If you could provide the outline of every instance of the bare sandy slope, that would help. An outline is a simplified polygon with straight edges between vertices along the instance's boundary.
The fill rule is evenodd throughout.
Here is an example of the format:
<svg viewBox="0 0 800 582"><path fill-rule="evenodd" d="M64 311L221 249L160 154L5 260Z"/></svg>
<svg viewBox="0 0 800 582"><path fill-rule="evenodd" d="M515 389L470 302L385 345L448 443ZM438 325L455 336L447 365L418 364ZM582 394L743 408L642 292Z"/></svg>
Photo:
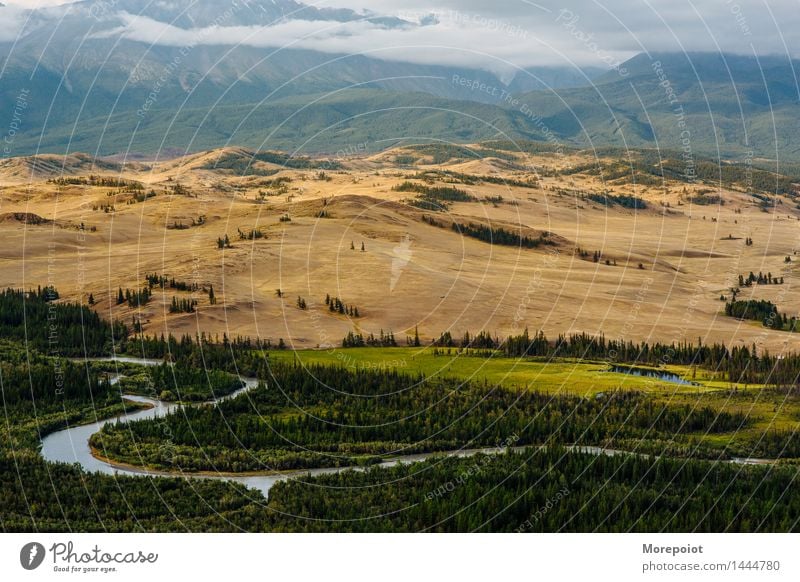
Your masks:
<svg viewBox="0 0 800 582"><path fill-rule="evenodd" d="M59 185L46 180L58 175L56 161L48 158L49 170L30 171L30 160L10 160L0 171L1 286L26 287L54 284L64 297L86 301L91 292L101 315L130 321L139 316L147 333L223 333L283 340L299 348L336 344L353 328L365 333L392 330L400 341L417 326L424 339L450 329L455 335L484 329L502 336L528 328L554 335L581 331L637 341L712 341L758 343L774 350L800 350L800 335L765 330L753 322L740 322L720 314L738 275L761 271L785 278L785 285L752 287L739 295L773 300L788 316L800 313L797 285L798 212L788 200L766 213L744 192L721 191L725 205L693 206L687 198L703 185L669 184L655 189L628 184L605 184L589 175L543 177L536 188L481 183L475 185L436 183L465 189L480 201L452 204L447 213L427 213L403 203L415 195L391 190L419 169L393 167L391 153L351 160L344 171L328 171L322 180L316 170L284 170L273 176L246 176L205 169L217 155L213 152L178 160L119 168L94 168L84 158L68 159L68 175L100 174L140 181L157 195L144 202L130 203L132 196L104 186ZM445 224L483 222L532 234L548 230L559 244L532 250L488 244L421 221L423 214L434 215ZM165 274L201 287L193 294L168 290L140 309L116 305L117 288L142 288L146 273ZM477 175L501 174L520 181L537 176L492 159L427 167ZM649 209L636 211L597 204L556 189L637 194L649 201ZM359 308L359 319L331 313L323 303L327 293ZM525 161L540 170L569 166L586 160L545 156ZM199 300L196 314L168 314L172 296ZM238 233L258 227L267 237L240 241ZM219 250L216 241L227 233L234 248ZM219 302L212 307L204 290L212 284ZM204 216L204 224L175 230L176 223L186 226ZM190 194L169 193L180 182ZM282 175L291 179L281 188L273 181ZM308 310L297 308L297 297L307 300ZM577 246L591 254L587 260L575 252ZM600 262L590 260L594 250L603 253ZM501 203L484 200L500 194Z"/></svg>

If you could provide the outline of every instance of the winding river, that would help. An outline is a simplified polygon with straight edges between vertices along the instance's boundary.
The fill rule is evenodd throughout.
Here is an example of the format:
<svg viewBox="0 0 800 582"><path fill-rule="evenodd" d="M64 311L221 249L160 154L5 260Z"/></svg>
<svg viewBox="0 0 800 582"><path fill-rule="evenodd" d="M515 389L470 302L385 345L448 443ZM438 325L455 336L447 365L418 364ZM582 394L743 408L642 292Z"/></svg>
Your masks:
<svg viewBox="0 0 800 582"><path fill-rule="evenodd" d="M336 473L348 470L365 470L352 467L326 468L244 475L181 473L159 471L120 465L95 457L89 445L89 438L108 424L123 420L128 421L157 418L175 411L182 405L134 395L125 395L126 400L147 404L150 408L138 410L89 424L74 426L51 433L42 439L41 453L45 460L53 462L77 463L86 471L112 475L155 476L183 478L212 479L237 482L261 492L266 499L272 486L276 483L290 479ZM461 457L466 457L481 453L496 453L504 450L496 448L464 449L458 451L409 455L393 458L370 467L388 467L422 461L436 454ZM244 386L233 393L208 402L193 404L189 406L215 405L251 390L257 386L257 380L243 377ZM161 364L160 360L145 359L129 357L99 358L90 361L113 361L151 366ZM628 452L589 446L576 446L567 448L582 452L599 455L636 454ZM730 463L747 464L769 464L775 461L764 459L739 459L725 461ZM514 450L528 447L510 447ZM111 382L119 381L117 376Z"/></svg>
<svg viewBox="0 0 800 582"><path fill-rule="evenodd" d="M95 457L89 445L89 438L106 425L120 420L129 421L158 418L172 412L185 405L170 403L142 396L124 395L126 400L149 405L150 407L87 424L74 426L51 433L42 439L41 453L44 459L52 462L77 463L86 471L111 475L156 476L180 478L212 479L237 482L259 491L266 497L274 483L290 479L336 473L348 470L364 470L363 468L351 467L324 468L248 475L181 473L158 471L118 464ZM398 456L370 467L388 467L421 461L431 457L433 453ZM256 387L257 379L243 378L244 387L225 396L209 401L189 405L194 406L213 405L240 395ZM88 361L100 361L126 363L153 366L161 364L161 360L146 359L122 356L114 358L93 358ZM442 454L465 457L483 452L487 453L498 452L497 448L467 449ZM112 377L112 383L118 382L119 377Z"/></svg>

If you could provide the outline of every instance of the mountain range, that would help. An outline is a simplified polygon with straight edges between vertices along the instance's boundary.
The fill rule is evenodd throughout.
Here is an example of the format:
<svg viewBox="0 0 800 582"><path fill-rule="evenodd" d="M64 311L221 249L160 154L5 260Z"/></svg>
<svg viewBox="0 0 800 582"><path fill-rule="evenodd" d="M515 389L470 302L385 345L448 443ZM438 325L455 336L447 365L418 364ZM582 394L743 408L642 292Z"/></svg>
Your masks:
<svg viewBox="0 0 800 582"><path fill-rule="evenodd" d="M796 75L800 64L786 58L700 53L640 54L611 71L596 67L530 67L509 74L485 69L409 62L364 52L342 53L293 47L276 39L292 27L365 25L375 32L426 28L435 18L406 19L376 13L308 6L291 0L237 0L225 5L209 0L174 0L144 4L133 0L89 0L35 11L0 6L0 107L5 157L35 153L154 154L163 151L198 151L226 145L304 153L331 153L356 147L378 150L401 143L438 141L468 143L491 139L542 141L554 148L581 147L661 148L682 151L687 158L698 155L737 159L800 160L800 147L795 139L800 91ZM223 37L253 31L268 39L274 32L276 41L238 43ZM203 35L220 35L218 42Z"/></svg>

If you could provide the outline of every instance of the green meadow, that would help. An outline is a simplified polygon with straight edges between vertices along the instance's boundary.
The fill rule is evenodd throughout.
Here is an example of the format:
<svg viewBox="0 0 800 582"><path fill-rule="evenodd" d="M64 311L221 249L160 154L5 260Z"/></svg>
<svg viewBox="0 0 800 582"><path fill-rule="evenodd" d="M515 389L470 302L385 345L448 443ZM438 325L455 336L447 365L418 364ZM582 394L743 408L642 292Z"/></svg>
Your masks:
<svg viewBox="0 0 800 582"><path fill-rule="evenodd" d="M747 416L747 424L735 432L719 434L697 434L692 441L719 451L724 449L737 456L756 456L764 434L769 431L794 431L800 421L800 397L769 387L731 383L722 379L720 374L699 367L681 366L665 366L659 369L643 366L634 367L678 375L693 384L682 384L649 377L613 372L611 362L561 359L548 360L535 358L517 359L475 351L441 348L436 352L430 347L375 348L281 351L270 352L269 356L273 361L296 362L302 365L326 365L352 368L395 369L412 375L420 374L426 377L445 377L512 390L533 390L552 394L590 397L619 390L644 392L666 405L687 405L698 408L709 407L721 413L741 413Z"/></svg>
<svg viewBox="0 0 800 582"><path fill-rule="evenodd" d="M633 390L667 395L677 393L695 394L731 388L730 383L717 379L713 373L699 368L693 369L687 366L668 366L657 371L673 373L697 385L685 385L649 377L613 372L610 362L561 359L550 360L530 358L525 359L509 358L498 355L487 356L486 352L440 348L438 355L431 347L413 348L409 347L377 348L339 348L328 350L273 351L268 356L274 361L295 362L306 365L331 365L351 368L394 369L411 374L420 374L426 377L446 377L487 384L516 390L529 389L547 393L586 396L618 390ZM639 369L655 369L637 365Z"/></svg>

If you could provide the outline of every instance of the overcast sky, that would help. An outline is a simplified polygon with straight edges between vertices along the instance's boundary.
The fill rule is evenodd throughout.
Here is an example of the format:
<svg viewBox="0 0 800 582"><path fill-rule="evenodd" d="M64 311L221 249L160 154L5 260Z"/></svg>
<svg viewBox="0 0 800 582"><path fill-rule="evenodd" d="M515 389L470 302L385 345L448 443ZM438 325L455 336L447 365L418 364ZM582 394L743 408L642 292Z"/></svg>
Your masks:
<svg viewBox="0 0 800 582"><path fill-rule="evenodd" d="M392 31L366 22L348 23L293 22L277 24L266 32L263 27L219 26L203 30L184 30L143 17L125 16L124 25L113 32L129 38L155 44L182 45L191 42L215 44L242 44L271 47L288 45L334 53L365 52L381 58L453 65L477 65L504 74L519 66L548 65L612 66L642 51L722 51L743 54L790 54L797 58L800 44L800 2L793 0L571 0L555 2L543 0L323 0L314 4L365 10L426 24ZM64 3L57 0L6 0L7 4L32 7Z"/></svg>

